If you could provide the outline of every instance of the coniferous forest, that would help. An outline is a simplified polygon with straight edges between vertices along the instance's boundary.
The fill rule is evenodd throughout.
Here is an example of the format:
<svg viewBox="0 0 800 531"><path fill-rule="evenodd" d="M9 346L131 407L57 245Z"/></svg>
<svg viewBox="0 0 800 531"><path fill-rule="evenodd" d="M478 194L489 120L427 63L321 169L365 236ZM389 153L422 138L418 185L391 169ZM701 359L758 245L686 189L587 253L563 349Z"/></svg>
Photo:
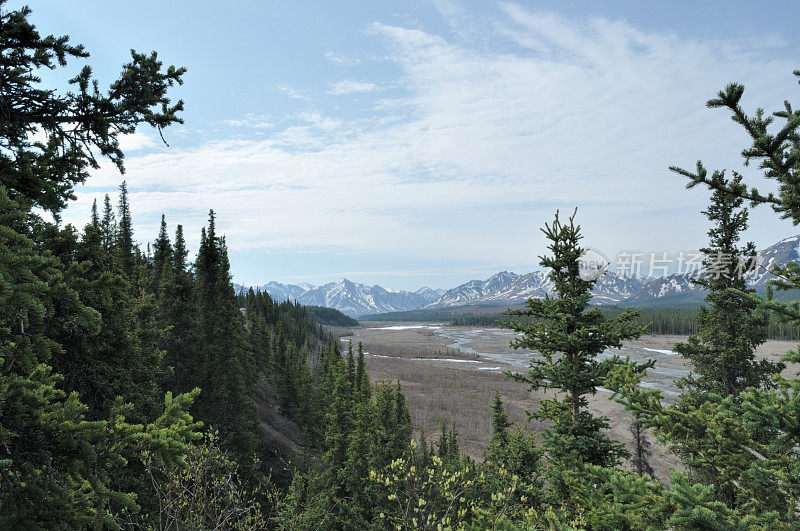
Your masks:
<svg viewBox="0 0 800 531"><path fill-rule="evenodd" d="M539 433L510 421L499 395L485 397L492 420L492 440L482 460L461 453L456 426L443 424L439 433L414 433L402 386L393 381L370 382L362 345L340 341L318 323L353 325L342 314L273 299L261 291L234 293L226 239L210 211L196 252L188 248L181 220L162 218L160 231L147 241L135 241L128 189L122 175L118 194L105 197L82 228L61 222L61 215L103 161L126 171L120 137L145 127L161 132L181 126L184 102L171 100L172 88L183 83L184 68L164 65L156 53L132 53L116 81L104 88L93 76L88 51L67 37L39 35L26 8L11 10L0 0L0 453L0 529L14 529L796 529L800 515L800 379L779 376L784 364L755 359L754 348L780 333L795 340L800 318L799 304L773 295L800 288L800 264L779 268L764 297L749 289L728 262L720 276L700 279L709 294L702 309L677 315L591 307L592 281L580 276L581 239L580 212L558 212L542 229L549 244L540 264L550 270L556 293L505 314L505 326L520 333L513 346L541 353L526 372L510 375L521 387L549 392L528 415L547 426ZM693 189L708 194L706 267L723 254L754 257L754 245L741 241L752 208L768 209L797 225L800 221L800 113L789 104L773 113L742 107L743 86L733 83L708 100L709 120L730 117L749 139L742 152L752 169L775 181L779 191L765 194L748 185L743 175L704 167L671 169ZM692 334L674 348L693 363L694 371L679 382L683 393L675 403L664 402L660 391L637 385L650 365L596 355L644 334L650 321L663 332ZM591 413L586 399L601 387L608 388L633 416L634 454L606 434L609 419ZM681 459L667 484L658 483L648 462L651 432ZM42 83L42 72L83 64L67 90L57 91ZM800 362L800 351L787 352L785 362Z"/></svg>

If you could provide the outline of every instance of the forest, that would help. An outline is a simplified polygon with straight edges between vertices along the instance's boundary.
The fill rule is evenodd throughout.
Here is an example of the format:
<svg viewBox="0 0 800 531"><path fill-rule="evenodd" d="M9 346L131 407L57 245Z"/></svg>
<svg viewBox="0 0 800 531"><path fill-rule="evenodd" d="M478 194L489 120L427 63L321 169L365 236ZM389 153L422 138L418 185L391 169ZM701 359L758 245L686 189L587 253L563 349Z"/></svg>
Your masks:
<svg viewBox="0 0 800 531"><path fill-rule="evenodd" d="M163 220L150 241L136 242L128 188L122 176L118 194L96 205L82 228L60 222L79 185L90 182L101 161L126 170L120 138L146 126L161 132L181 125L184 102L170 99L172 88L183 83L184 68L164 65L157 54L132 51L118 78L104 89L92 74L87 49L64 36L40 36L26 8L10 9L0 0L0 503L0 529L795 529L800 506L800 378L780 376L785 364L756 360L753 349L778 332L793 339L800 322L799 303L772 296L800 287L800 264L779 268L764 297L750 290L729 264L722 274L699 280L710 293L697 313L595 308L589 304L593 281L580 277L581 237L578 212L558 212L542 229L549 245L541 260L555 286L555 295L509 311L503 325L520 333L513 346L541 353L526 372L509 374L520 386L546 394L527 414L548 426L538 433L510 421L499 396L485 397L492 416L492 440L480 461L460 452L457 429L444 423L439 434L415 434L402 389L396 381L370 382L362 347L333 338L315 319L340 324L341 318L325 310L272 299L261 292L234 293L227 239L219 232L214 211L209 212L196 254L190 252L180 220ZM710 120L724 110L749 139L742 152L751 167L778 184L776 193L762 193L733 171L671 168L689 187L708 191L706 267L721 255L755 257L754 244L740 241L752 208L770 209L795 225L800 223L800 115L788 102L774 113L745 110L740 102L745 88L733 82L708 101ZM668 405L659 391L637 385L649 366L616 356L599 360L595 356L645 333L648 326L692 334L674 349L693 363L694 371L682 381L681 399ZM636 452L631 453L605 433L609 419L591 414L586 399L600 387L609 388L637 422ZM649 462L650 432L682 460L667 485L654 480ZM65 91L45 85L42 74L71 64L84 64ZM800 351L791 351L784 361L800 362Z"/></svg>
<svg viewBox="0 0 800 531"><path fill-rule="evenodd" d="M662 335L694 335L700 332L698 318L701 309L694 307L678 307L670 306L661 308L646 307L638 310L635 318L638 323L647 327L646 333ZM505 319L504 315L496 314L482 314L466 315L447 319L452 326L501 326ZM767 324L766 335L767 339L784 340L800 340L800 328L791 324L771 319ZM615 317L621 314L626 309L615 306L599 306L602 313L608 317Z"/></svg>

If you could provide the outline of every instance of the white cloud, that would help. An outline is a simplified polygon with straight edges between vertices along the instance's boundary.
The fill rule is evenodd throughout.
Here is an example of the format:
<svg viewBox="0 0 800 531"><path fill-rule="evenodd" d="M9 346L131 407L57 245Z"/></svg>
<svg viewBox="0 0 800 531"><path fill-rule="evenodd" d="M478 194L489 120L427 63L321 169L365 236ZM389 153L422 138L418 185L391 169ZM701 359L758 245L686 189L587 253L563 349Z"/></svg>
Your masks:
<svg viewBox="0 0 800 531"><path fill-rule="evenodd" d="M138 131L131 134L125 135L121 135L119 138L119 145L123 152L136 151L143 149L155 147L158 143L150 136Z"/></svg>
<svg viewBox="0 0 800 531"><path fill-rule="evenodd" d="M373 83L354 80L344 80L336 82L330 83L329 94L336 95L345 95L355 93L366 93L371 92L377 89L377 86Z"/></svg>
<svg viewBox="0 0 800 531"><path fill-rule="evenodd" d="M308 100L309 98L306 94L289 85L284 84L277 87L277 91L286 95L293 99L300 100Z"/></svg>
<svg viewBox="0 0 800 531"><path fill-rule="evenodd" d="M480 49L417 29L375 24L371 31L382 38L401 73L395 83L407 91L370 120L350 121L316 110L295 114L296 123L258 139L213 141L196 147L129 157L127 164L134 212L145 237L152 237L161 211L171 212L196 235L208 209L214 207L231 249L329 249L441 260L486 258L494 263L533 263L544 248L538 229L557 208L571 209L578 204L588 244L612 253L620 249L693 249L705 240L705 225L700 212L708 195L699 190L684 191L684 181L666 170L672 163L690 168L701 157L712 167L736 167L744 138L723 112L706 110L704 102L726 83L736 79L746 84L745 106L778 108L783 96L793 89L793 60L772 57L734 42L694 40L647 32L622 22L599 19L576 23L504 4L493 39L504 40L503 52ZM753 235L758 243L769 243L792 227L765 220ZM105 168L89 184L100 187L115 187L121 177Z"/></svg>
<svg viewBox="0 0 800 531"><path fill-rule="evenodd" d="M358 65L361 61L360 59L352 57L330 50L325 52L324 57L330 61L336 64L348 66Z"/></svg>
<svg viewBox="0 0 800 531"><path fill-rule="evenodd" d="M273 125L266 116L249 113L242 118L226 120L222 122L225 125L236 127L242 127L260 129L264 129L273 127Z"/></svg>
<svg viewBox="0 0 800 531"><path fill-rule="evenodd" d="M298 114L297 117L307 122L317 128L326 131L331 131L341 126L341 121L333 118L324 116L318 111L312 112L303 112Z"/></svg>

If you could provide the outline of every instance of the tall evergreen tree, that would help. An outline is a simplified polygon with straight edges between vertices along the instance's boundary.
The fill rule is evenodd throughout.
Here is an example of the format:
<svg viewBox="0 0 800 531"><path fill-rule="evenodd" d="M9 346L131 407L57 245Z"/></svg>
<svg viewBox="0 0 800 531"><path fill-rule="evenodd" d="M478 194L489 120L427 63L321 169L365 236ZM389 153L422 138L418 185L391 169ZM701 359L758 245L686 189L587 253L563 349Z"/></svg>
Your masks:
<svg viewBox="0 0 800 531"><path fill-rule="evenodd" d="M623 340L638 338L645 329L635 323L635 313L628 311L613 319L606 318L599 308L588 309L594 281L581 278L580 259L585 250L580 247L580 227L574 223L574 214L563 224L557 212L554 222L541 229L550 242L548 248L553 255L541 257L541 265L549 270L549 277L554 284L555 296L542 299L527 299L526 308L507 312L513 318L503 325L524 335L512 341L512 347L535 351L541 354L541 359L535 358L527 375L513 374L514 378L528 384L532 390L555 389L565 393L565 398L540 399L540 409L530 414L534 418L551 421L553 426L546 429L544 443L549 459L557 461L561 459L605 466L614 464L625 452L624 447L603 433L608 424L606 417L595 417L588 411L586 395L595 393L612 369L623 363L617 356L599 362L595 357L609 348L620 348Z"/></svg>
<svg viewBox="0 0 800 531"><path fill-rule="evenodd" d="M91 219L90 223L94 228L99 230L100 223L97 204L97 200L94 198L91 211Z"/></svg>
<svg viewBox="0 0 800 531"><path fill-rule="evenodd" d="M508 444L508 428L512 425L506 414L500 393L496 391L492 411L492 436L490 440L490 448L495 448L500 449L505 448Z"/></svg>
<svg viewBox="0 0 800 531"><path fill-rule="evenodd" d="M107 254L111 253L116 241L116 230L117 230L115 217L110 198L108 194L105 194L104 201L103 215L101 223L102 247Z"/></svg>
<svg viewBox="0 0 800 531"><path fill-rule="evenodd" d="M356 379L357 384L361 392L369 395L371 387L369 380L368 374L366 373L364 353L362 342L359 342L357 352Z"/></svg>
<svg viewBox="0 0 800 531"><path fill-rule="evenodd" d="M83 46L70 44L68 37L41 36L28 19L31 11L28 7L8 11L4 0L0 4L0 39L4 43L2 58L5 74L0 81L0 92L5 96L0 156L0 185L5 186L10 197L29 206L37 206L56 215L74 196L72 187L85 181L90 169L98 169L97 153L105 157L124 171L123 154L119 146L119 136L133 133L139 124L146 123L160 130L182 120L177 115L184 108L181 100L173 105L166 94L172 85L181 83L185 69L171 66L164 69L155 52L147 56L131 50L131 62L124 65L119 79L113 82L106 92L101 91L90 67L85 65L70 81L71 91L59 92L43 85L40 72L66 67L69 63L86 59L88 55ZM43 132L47 140L39 140Z"/></svg>
<svg viewBox="0 0 800 531"><path fill-rule="evenodd" d="M713 185L711 203L704 213L713 224L708 233L710 246L703 248L705 276L694 281L709 291L706 300L707 306L702 307L697 318L699 334L690 336L687 342L675 344L675 350L691 361L694 375L683 379L682 384L687 390L724 396L737 394L748 387L768 384L771 376L783 370L783 364L770 362L766 360L755 362L755 348L766 340L768 319L765 313L755 313L758 303L741 294L754 294L755 290L748 288L746 274L757 266L755 245L751 241L742 247L738 246L742 231L747 230L748 212L742 207L743 199L731 190L744 191L741 175L736 175L731 179L726 178L725 172L716 172L711 178Z"/></svg>
<svg viewBox="0 0 800 531"><path fill-rule="evenodd" d="M195 300L198 308L198 338L200 366L200 386L203 391L199 397L197 411L199 418L210 423L220 432L224 444L242 458L249 457L258 445L258 433L254 405L252 399L252 389L248 388L246 370L252 366L252 354L244 336L241 314L237 306L232 286L226 247L223 239L216 235L215 216L213 210L209 214L208 228L202 232L200 247L195 265L197 279Z"/></svg>
<svg viewBox="0 0 800 531"><path fill-rule="evenodd" d="M153 264L152 281L153 289L158 295L165 287L165 285L174 281L172 277L172 248L167 230L165 217L162 213L159 235L154 245L153 257L152 260Z"/></svg>
<svg viewBox="0 0 800 531"><path fill-rule="evenodd" d="M352 342L351 340L348 344L347 357L347 375L348 379L351 389L355 389L356 381L356 370L354 354Z"/></svg>
<svg viewBox="0 0 800 531"><path fill-rule="evenodd" d="M106 418L118 395L136 404L134 419L140 421L155 413L161 401L161 353L154 341L159 335L154 324L140 315L141 301L131 290L130 283L122 273L115 258L107 255L102 247L102 234L90 223L85 228L80 241L75 240L70 246L71 262L64 275L69 284L81 294L81 299L102 317L102 327L90 335L78 327L68 327L56 337L62 347L54 356L51 362L55 370L64 375L64 386L71 391L77 391L88 407L88 418Z"/></svg>
<svg viewBox="0 0 800 531"><path fill-rule="evenodd" d="M749 117L739 103L745 88L735 83L729 85L706 105L711 108L727 108L752 139L752 145L742 151L746 164L758 160L766 178L775 179L779 186L778 194L763 194L745 184L742 176L735 171L730 179L721 171L708 172L700 161L694 173L675 167L669 169L689 178L688 189L703 183L712 190L712 201L705 214L715 223L709 232L710 244L706 251L706 267L716 273L705 284L711 291L707 300L711 304L701 312L699 335L678 348L693 360L698 376L684 381L688 391L673 408L663 407L658 393L638 389L629 384L624 393L628 405L683 457L692 479L703 483L709 494L732 509L759 506L759 512L775 511L783 515L797 514L797 507L784 496L794 497L796 473L784 474L800 461L796 449L787 453L788 446L800 440L800 433L786 427L786 406L798 399L793 389L800 389L800 381L768 376L782 368L780 364L754 361L753 349L764 341L766 320L756 310L772 310L797 325L797 302L764 301L750 289L729 263L716 260L717 250L753 258L753 245L737 246L741 231L747 227L747 212L741 206L745 200L753 205L768 204L783 217L800 222L797 181L800 116L787 102L784 110L766 116L762 109ZM767 298L771 299L773 287L788 289L800 287L800 267L790 262L786 267L771 269L778 279L767 283ZM768 130L775 118L785 119L785 125L774 134ZM790 352L784 360L800 359Z"/></svg>
<svg viewBox="0 0 800 531"><path fill-rule="evenodd" d="M631 462L635 470L640 476L645 474L654 478L654 471L649 460L651 453L650 447L651 445L647 437L646 429L642 423L638 415L634 415L633 421L631 423L630 430L633 440L634 450L631 457Z"/></svg>
<svg viewBox="0 0 800 531"><path fill-rule="evenodd" d="M159 309L163 325L170 326L164 338L165 366L169 368L170 379L165 384L165 388L176 393L185 392L201 382L196 377L201 371L198 337L197 307L195 303L195 284L193 274L187 262L188 252L185 243L182 224L176 227L174 248L170 257L170 263L164 265L165 276L159 301Z"/></svg>
<svg viewBox="0 0 800 531"><path fill-rule="evenodd" d="M136 260L136 256L134 246L132 221L126 181L123 181L119 187L120 193L118 207L118 219L119 217L116 246L123 272L124 272L128 279L134 279Z"/></svg>

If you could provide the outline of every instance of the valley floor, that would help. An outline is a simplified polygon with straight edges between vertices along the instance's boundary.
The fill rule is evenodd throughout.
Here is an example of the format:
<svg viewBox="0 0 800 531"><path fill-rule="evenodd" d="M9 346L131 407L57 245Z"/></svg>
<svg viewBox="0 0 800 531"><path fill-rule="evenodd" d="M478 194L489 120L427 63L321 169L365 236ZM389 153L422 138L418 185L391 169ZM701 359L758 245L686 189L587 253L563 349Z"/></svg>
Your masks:
<svg viewBox="0 0 800 531"><path fill-rule="evenodd" d="M525 409L536 409L538 400L545 394L529 392L524 384L512 380L505 375L505 371L524 371L534 353L511 350L509 343L515 332L496 328L456 327L440 324L367 322L358 327L335 330L343 343L352 340L355 347L359 341L363 342L366 353L367 368L373 383L383 380L399 381L406 396L418 440L422 426L429 442L437 441L442 421L454 422L460 434L461 449L476 458L481 456L488 443L491 433L491 404L496 390L501 393L509 416L516 421L525 422ZM626 342L618 354L640 361L653 358L657 364L648 373L643 385L663 389L666 400L678 395L674 381L689 372L689 363L671 350L675 343L687 339L683 336L649 335L639 340ZM596 414L606 415L610 420L610 436L625 443L631 450L633 441L630 432L631 416L622 406L612 401L608 392L602 391L590 399L590 408ZM678 465L678 459L660 446L651 433L650 440L653 444L652 464L659 479L666 482L670 469ZM784 341L769 341L758 349L757 356L777 360L797 343ZM785 376L799 374L800 365L792 365L784 372ZM533 420L529 426L536 431L542 427Z"/></svg>

